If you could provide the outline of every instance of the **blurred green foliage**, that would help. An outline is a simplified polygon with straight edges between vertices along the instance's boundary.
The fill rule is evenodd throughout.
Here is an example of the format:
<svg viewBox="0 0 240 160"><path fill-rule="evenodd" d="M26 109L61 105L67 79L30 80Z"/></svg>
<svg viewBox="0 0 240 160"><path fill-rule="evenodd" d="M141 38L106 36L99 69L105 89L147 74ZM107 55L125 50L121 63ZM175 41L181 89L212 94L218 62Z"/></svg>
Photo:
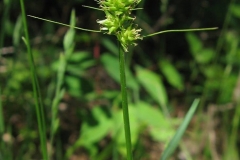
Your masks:
<svg viewBox="0 0 240 160"><path fill-rule="evenodd" d="M127 68L126 73L129 96L132 141L134 148L134 159L159 159L164 148L171 138L193 100L197 97L201 97L201 106L182 141L173 159L239 159L239 121L240 111L239 107L240 90L239 77L240 47L239 43L240 27L240 3L233 0L208 1L204 0L200 1L194 0L181 1L153 0L149 1L143 0L139 6L144 9L135 11L139 27L143 28L143 33L147 34L166 29L198 28L207 27L220 27L218 31L190 33L168 33L139 41L136 47L131 49L126 55ZM110 159L122 159L126 156L121 108L119 67L118 62L118 47L115 38L100 34L69 30L68 28L30 18L28 19L31 43L42 95L47 116L47 134L50 140L50 132L54 129L54 138L51 149L53 159L72 159L76 158L105 160ZM0 18L2 23L0 31L0 47L1 51L0 66L0 109L2 109L0 134L1 138L0 147L0 159L36 159L40 157L38 136L33 96L30 80L29 64L27 60L27 52L21 37L23 36L19 4L18 0L5 0L0 2ZM85 5L97 7L97 1L76 0L66 1L61 0L45 1L40 2L25 0L26 9L28 14L69 24L70 12L74 7L76 11L76 26L92 29L99 29L96 20L104 17L102 12L81 7ZM56 112L54 117L57 125L51 125L53 112ZM57 98L55 111L51 110L55 98ZM167 118L170 114L171 118Z"/></svg>

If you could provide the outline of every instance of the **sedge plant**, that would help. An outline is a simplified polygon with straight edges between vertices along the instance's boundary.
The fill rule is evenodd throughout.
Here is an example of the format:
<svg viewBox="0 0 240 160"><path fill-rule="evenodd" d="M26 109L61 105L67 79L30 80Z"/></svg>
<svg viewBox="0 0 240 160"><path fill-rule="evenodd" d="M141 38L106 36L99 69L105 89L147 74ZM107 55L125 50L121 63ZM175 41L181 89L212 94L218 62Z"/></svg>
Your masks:
<svg viewBox="0 0 240 160"><path fill-rule="evenodd" d="M62 25L77 29L84 31L95 32L101 32L106 34L113 35L117 38L119 45L119 58L121 90L122 102L123 116L124 126L126 145L127 156L127 160L131 160L133 159L132 155L132 151L130 131L127 94L126 80L125 73L125 53L127 53L130 46L137 46L136 40L142 40L145 38L165 33L172 32L186 32L199 31L214 30L218 27L208 28L188 29L166 30L154 33L147 35L141 35L142 30L138 25L134 23L135 17L132 16L132 11L134 10L143 9L141 8L136 8L141 1L142 0L97 0L98 4L99 4L99 8L88 6L83 6L85 7L101 11L105 13L105 19L101 20L97 20L97 22L100 26L100 30L92 30L83 28L75 27L61 23L42 18L37 17L30 15L30 17ZM190 111L186 119L185 117L184 125L180 130L179 134L177 133L172 143L177 144L186 128L186 126L189 122L196 109L199 100L196 100L193 105L194 106ZM161 159L167 159L163 157L169 157L173 150L176 146L172 147L170 146L171 150L164 155ZM166 108L162 108L163 111L166 111Z"/></svg>

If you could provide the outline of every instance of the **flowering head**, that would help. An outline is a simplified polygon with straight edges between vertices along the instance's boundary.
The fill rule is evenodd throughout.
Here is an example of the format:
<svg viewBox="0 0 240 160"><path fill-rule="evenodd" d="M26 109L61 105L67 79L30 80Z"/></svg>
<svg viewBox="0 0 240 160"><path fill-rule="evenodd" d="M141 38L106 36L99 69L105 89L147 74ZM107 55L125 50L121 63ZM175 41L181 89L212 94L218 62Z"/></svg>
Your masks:
<svg viewBox="0 0 240 160"><path fill-rule="evenodd" d="M125 30L124 30L117 35L117 37L121 44L125 52L126 51L127 53L128 49L128 45L132 45L136 46L138 44L134 42L134 41L138 39L142 39L141 35L138 33L141 32L141 29L137 29L133 28L130 26Z"/></svg>
<svg viewBox="0 0 240 160"><path fill-rule="evenodd" d="M131 12L137 5L141 0L99 0L98 2L100 6L100 8L104 11L106 15L106 19L102 20L97 20L97 24L98 23L101 25L100 30L103 31L108 34L115 35L121 44L125 52L129 51L128 50L128 46L131 45L136 45L135 41L138 39L142 39L142 38L139 33L141 32L141 29L137 29L132 26L138 26L133 24L133 21L136 19L133 17L131 17Z"/></svg>

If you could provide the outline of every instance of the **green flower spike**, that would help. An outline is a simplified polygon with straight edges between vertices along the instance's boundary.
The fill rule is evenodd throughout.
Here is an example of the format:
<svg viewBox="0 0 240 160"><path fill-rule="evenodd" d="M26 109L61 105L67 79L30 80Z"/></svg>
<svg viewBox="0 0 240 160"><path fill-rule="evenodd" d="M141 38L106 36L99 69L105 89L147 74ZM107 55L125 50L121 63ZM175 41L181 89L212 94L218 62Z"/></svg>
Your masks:
<svg viewBox="0 0 240 160"><path fill-rule="evenodd" d="M142 39L142 38L139 33L141 32L141 29L137 29L132 26L136 26L138 25L134 25L133 20L134 22L135 18L131 17L131 12L137 5L141 0L102 0L98 1L101 9L104 11L106 15L106 19L102 20L97 20L97 23L99 23L101 27L100 26L100 30L105 32L106 33L111 35L115 35L123 48L125 52L128 52L128 46L131 45L136 45L138 44L134 42L138 39Z"/></svg>
<svg viewBox="0 0 240 160"><path fill-rule="evenodd" d="M142 38L140 34L138 33L141 32L141 29L136 29L131 27L131 26L129 27L125 30L124 30L117 35L117 38L121 44L125 52L129 51L128 50L128 46L131 45L137 46L136 45L138 44L134 42L138 39L141 39L142 41Z"/></svg>

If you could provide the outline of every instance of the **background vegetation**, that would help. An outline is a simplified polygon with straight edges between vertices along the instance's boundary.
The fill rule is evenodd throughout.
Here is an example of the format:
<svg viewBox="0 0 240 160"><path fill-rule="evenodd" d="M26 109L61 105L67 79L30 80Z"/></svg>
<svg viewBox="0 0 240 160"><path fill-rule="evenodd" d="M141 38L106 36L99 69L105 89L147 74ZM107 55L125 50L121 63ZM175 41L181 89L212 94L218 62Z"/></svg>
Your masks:
<svg viewBox="0 0 240 160"><path fill-rule="evenodd" d="M194 99L200 97L200 106L172 159L190 159L202 160L239 159L239 152L240 139L239 135L240 97L240 79L239 75L240 49L239 41L240 27L240 2L232 0L209 1L205 0L153 0L149 1L143 0L139 6L145 9L135 11L138 25L143 29L142 33L147 34L166 29L200 28L207 27L219 27L218 31L213 31L189 33L168 33L139 41L137 46L131 49L126 56L127 68L127 82L129 94L131 130L134 153L134 159L149 160L159 159L164 148L175 132ZM32 49L37 70L46 118L46 132L48 143L48 150L51 154L52 159L83 159L114 159L125 159L126 153L124 143L124 137L121 108L119 68L118 67L118 48L115 37L97 33L69 30L69 28L38 20L28 17L28 24ZM30 66L27 55L27 50L21 38L23 34L23 29L20 4L18 0L5 0L0 2L1 27L0 32L0 47L1 51L0 68L0 159L8 160L15 159L41 159L40 144L31 80ZM85 5L97 7L97 1L83 0L68 0L35 1L25 0L26 13L28 14L69 24L71 10L76 9L76 26L98 30L99 27L95 20L104 18L104 14L99 11L81 7Z"/></svg>

